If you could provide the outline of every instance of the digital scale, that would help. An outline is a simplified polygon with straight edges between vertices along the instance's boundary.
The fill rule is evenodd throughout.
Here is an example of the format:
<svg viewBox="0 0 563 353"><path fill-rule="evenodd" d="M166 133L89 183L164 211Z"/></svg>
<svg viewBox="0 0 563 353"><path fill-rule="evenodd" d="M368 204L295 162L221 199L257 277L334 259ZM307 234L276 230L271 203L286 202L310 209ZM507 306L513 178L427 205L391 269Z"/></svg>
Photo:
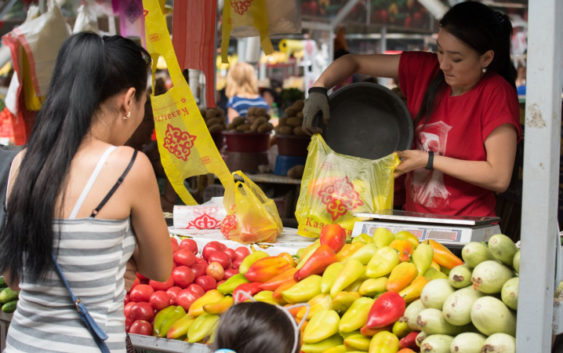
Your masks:
<svg viewBox="0 0 563 353"><path fill-rule="evenodd" d="M466 244L473 241L487 241L492 235L500 233L499 221L500 217L479 217L457 216L448 216L396 210L385 210L372 213L355 213L354 215L362 220L355 223L352 233L352 237L365 233L372 236L376 228L383 227L388 229L394 233L401 231L408 231L412 233L421 241L428 239L433 239L449 247L456 248L461 248Z"/></svg>

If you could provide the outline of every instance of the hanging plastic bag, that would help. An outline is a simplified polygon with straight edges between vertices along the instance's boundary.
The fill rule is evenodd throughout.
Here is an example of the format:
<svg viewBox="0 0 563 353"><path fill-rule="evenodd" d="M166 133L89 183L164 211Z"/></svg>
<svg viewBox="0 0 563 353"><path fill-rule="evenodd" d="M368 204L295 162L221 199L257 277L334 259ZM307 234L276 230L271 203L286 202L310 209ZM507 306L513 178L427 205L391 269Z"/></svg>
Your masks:
<svg viewBox="0 0 563 353"><path fill-rule="evenodd" d="M230 36L232 30L238 27L253 27L258 31L262 48L266 55L273 53L273 47L269 37L268 20L266 14L265 0L224 0L222 27L222 32L221 55L223 64L228 62L228 49Z"/></svg>
<svg viewBox="0 0 563 353"><path fill-rule="evenodd" d="M168 179L184 203L190 205L197 203L184 185L184 181L187 177L212 173L216 175L226 189L233 188L233 180L229 170L219 153L199 110L191 91L181 72L172 44L159 1L155 0L143 0L145 11L146 47L153 60L153 72L160 56L164 57L173 86L165 93L157 96L151 95L151 99L158 147L162 164Z"/></svg>
<svg viewBox="0 0 563 353"><path fill-rule="evenodd" d="M393 194L394 182L393 171L399 163L398 156L394 153L376 160L365 159L336 153L328 146L319 134L314 134L308 148L308 154L295 213L298 224L298 234L309 237L318 237L321 229L324 225L335 223L339 224L350 234L357 219L353 214L357 212L372 212L378 210L391 209L393 205Z"/></svg>
<svg viewBox="0 0 563 353"><path fill-rule="evenodd" d="M274 201L266 196L259 187L240 171L233 172L233 177L238 177L243 180L237 180L234 184L234 188L226 189L223 202L228 214L223 220L221 224L221 231L226 238L243 243L267 242L271 243L275 242L277 237L283 231L283 226Z"/></svg>
<svg viewBox="0 0 563 353"><path fill-rule="evenodd" d="M268 28L268 32L270 35L277 34L300 34L302 29L301 24L301 18L297 0L264 0ZM257 28L253 26L242 23L232 27L231 36L239 38L259 36L260 34ZM232 7L231 14L234 10Z"/></svg>

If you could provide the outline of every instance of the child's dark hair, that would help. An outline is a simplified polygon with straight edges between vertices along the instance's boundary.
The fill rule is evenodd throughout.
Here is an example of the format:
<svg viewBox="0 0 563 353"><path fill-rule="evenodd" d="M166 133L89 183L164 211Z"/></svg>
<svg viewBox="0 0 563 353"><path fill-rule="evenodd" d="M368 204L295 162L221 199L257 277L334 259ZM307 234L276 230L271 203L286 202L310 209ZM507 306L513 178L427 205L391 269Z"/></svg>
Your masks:
<svg viewBox="0 0 563 353"><path fill-rule="evenodd" d="M499 74L516 89L515 84L517 72L510 57L510 50L512 30L512 25L508 16L476 1L467 1L453 6L443 17L440 21L440 27L457 38L476 51L481 55L490 50L494 51L494 59L487 68L487 72L495 72ZM434 101L440 90L445 89L444 73L440 70L430 83L427 89L420 109L415 119L415 127L423 117L429 118L438 102Z"/></svg>
<svg viewBox="0 0 563 353"><path fill-rule="evenodd" d="M280 307L266 303L260 302L246 302L236 304L223 314L218 326L212 351L221 348L231 349L237 353L299 353L299 344L295 345L295 339L299 340L299 335L295 335L295 330L298 330L297 325L291 322L290 314Z"/></svg>
<svg viewBox="0 0 563 353"><path fill-rule="evenodd" d="M22 280L24 272L33 280L43 277L52 265L51 253L55 235L53 220L56 214L55 205L64 185L73 158L84 138L90 130L92 118L105 100L132 87L136 90L135 98L139 99L145 94L150 66L150 56L145 50L130 40L119 36L102 37L93 33L82 32L72 36L65 41L58 54L46 99L38 114L22 161L8 201L6 222L2 228L0 242L0 272L9 271L12 278Z"/></svg>

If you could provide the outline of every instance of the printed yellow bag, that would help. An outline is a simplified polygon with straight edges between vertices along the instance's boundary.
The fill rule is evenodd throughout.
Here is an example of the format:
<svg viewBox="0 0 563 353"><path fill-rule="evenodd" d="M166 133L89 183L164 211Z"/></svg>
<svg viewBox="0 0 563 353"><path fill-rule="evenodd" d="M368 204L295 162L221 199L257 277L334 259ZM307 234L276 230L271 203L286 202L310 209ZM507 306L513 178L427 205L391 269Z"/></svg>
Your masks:
<svg viewBox="0 0 563 353"><path fill-rule="evenodd" d="M260 36L260 40L263 51L267 55L272 54L274 50L269 37L268 22L266 14L266 6L264 0L225 0L223 8L222 33L221 54L222 62L227 63L229 39L232 29L241 26L251 26L257 29Z"/></svg>
<svg viewBox="0 0 563 353"><path fill-rule="evenodd" d="M298 224L298 234L309 237L318 237L321 229L324 225L335 223L339 224L350 234L357 219L353 214L357 212L372 212L378 210L391 209L393 204L394 179L393 172L399 161L398 156L394 153L376 160L365 159L336 153L326 144L320 134L314 134L308 148L308 154L295 213Z"/></svg>
<svg viewBox="0 0 563 353"><path fill-rule="evenodd" d="M211 173L216 175L226 189L234 189L234 182L229 170L219 153L198 108L197 104L186 81L181 72L163 14L158 0L143 0L145 15L146 47L153 60L153 72L160 55L165 59L173 86L165 93L157 96L151 95L151 100L155 123L155 128L160 156L163 167L169 180L182 201L188 205L197 203L184 185L184 179L193 176Z"/></svg>
<svg viewBox="0 0 563 353"><path fill-rule="evenodd" d="M226 189L223 202L228 214L222 222L220 230L226 238L244 243L267 242L275 242L278 235L282 232L283 226L275 204L273 200L268 198L259 187L240 171L233 172L233 177L238 177L243 180L236 180L234 189Z"/></svg>

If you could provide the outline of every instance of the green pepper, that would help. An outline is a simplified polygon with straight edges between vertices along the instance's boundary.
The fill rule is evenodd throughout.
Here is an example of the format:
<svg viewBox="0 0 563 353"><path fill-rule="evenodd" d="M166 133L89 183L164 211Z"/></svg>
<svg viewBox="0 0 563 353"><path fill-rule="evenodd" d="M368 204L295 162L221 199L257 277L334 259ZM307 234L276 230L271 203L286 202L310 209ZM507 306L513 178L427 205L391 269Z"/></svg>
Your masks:
<svg viewBox="0 0 563 353"><path fill-rule="evenodd" d="M223 294L223 295L230 294L240 285L244 283L248 283L249 282L243 274L239 273L232 276L222 283L217 287L217 290Z"/></svg>
<svg viewBox="0 0 563 353"><path fill-rule="evenodd" d="M158 329L157 336L160 337L165 337L168 331L176 321L180 319L186 315L185 309L181 306L176 306L173 310L165 315Z"/></svg>

